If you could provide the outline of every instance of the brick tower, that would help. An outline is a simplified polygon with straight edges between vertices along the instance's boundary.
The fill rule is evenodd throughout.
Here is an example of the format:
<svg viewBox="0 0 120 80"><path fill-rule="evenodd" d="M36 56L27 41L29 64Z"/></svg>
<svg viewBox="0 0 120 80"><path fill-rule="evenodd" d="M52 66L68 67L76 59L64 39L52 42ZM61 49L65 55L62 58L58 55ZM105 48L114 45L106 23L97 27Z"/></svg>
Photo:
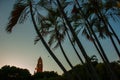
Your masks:
<svg viewBox="0 0 120 80"><path fill-rule="evenodd" d="M38 61L37 65L35 69L35 73L42 72L43 72L43 64L41 56L38 60Z"/></svg>

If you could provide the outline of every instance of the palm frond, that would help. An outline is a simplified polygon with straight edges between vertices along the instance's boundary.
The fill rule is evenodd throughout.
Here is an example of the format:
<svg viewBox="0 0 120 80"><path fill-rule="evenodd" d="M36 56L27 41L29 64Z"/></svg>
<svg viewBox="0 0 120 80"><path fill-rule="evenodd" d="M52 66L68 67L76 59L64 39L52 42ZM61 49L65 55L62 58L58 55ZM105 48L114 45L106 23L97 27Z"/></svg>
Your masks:
<svg viewBox="0 0 120 80"><path fill-rule="evenodd" d="M37 11L36 20L38 24L41 24L42 21L47 20L47 18L38 12Z"/></svg>
<svg viewBox="0 0 120 80"><path fill-rule="evenodd" d="M54 41L56 34L54 33L50 35L50 38L48 42L49 46L51 46L54 42Z"/></svg>
<svg viewBox="0 0 120 80"><path fill-rule="evenodd" d="M40 37L36 36L35 41L34 39L34 44L35 46L40 39Z"/></svg>
<svg viewBox="0 0 120 80"><path fill-rule="evenodd" d="M63 9L65 9L67 6L72 4L74 2L72 1L68 1L70 2L66 2L62 3L65 5L63 5Z"/></svg>
<svg viewBox="0 0 120 80"><path fill-rule="evenodd" d="M27 21L28 15L30 12L28 9L28 7L26 7L21 14L20 19L19 17L19 22L20 24L25 22L26 19Z"/></svg>
<svg viewBox="0 0 120 80"><path fill-rule="evenodd" d="M58 48L59 47L59 43L57 42L53 48L54 49Z"/></svg>
<svg viewBox="0 0 120 80"><path fill-rule="evenodd" d="M51 6L51 1L47 0L39 0L38 5L44 8L51 8L52 4Z"/></svg>
<svg viewBox="0 0 120 80"><path fill-rule="evenodd" d="M10 19L7 26L6 31L8 32L12 32L13 27L16 25L20 17L20 16L26 7L27 5L20 3L16 3L18 4L15 4L12 12L11 13Z"/></svg>
<svg viewBox="0 0 120 80"><path fill-rule="evenodd" d="M82 33L87 39L87 40L92 41L94 40L93 37L91 37L89 33L88 33L86 29L84 29Z"/></svg>

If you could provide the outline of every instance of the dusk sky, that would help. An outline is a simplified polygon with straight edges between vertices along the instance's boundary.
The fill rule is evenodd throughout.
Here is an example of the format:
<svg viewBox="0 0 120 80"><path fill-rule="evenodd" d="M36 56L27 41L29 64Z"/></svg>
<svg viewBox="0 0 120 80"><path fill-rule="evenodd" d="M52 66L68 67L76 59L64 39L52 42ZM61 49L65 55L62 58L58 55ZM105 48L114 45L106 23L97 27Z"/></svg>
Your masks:
<svg viewBox="0 0 120 80"><path fill-rule="evenodd" d="M6 26L8 22L8 19L10 15L10 13L13 7L15 0L0 0L0 68L5 65L9 65L28 69L33 75L37 62L38 58L41 56L43 60L43 67L44 71L57 71L60 75L62 72L59 67L51 57L48 53L40 41L39 43L38 41L37 45L34 45L34 41L36 34L34 29L33 26L32 22L30 18L23 24L17 24L14 29L13 27L13 32L10 34L5 31ZM106 50L107 53L109 53L108 56L111 61L118 59L117 54L116 56L115 51L111 45L111 44L108 39L104 40L100 40L103 41L102 44ZM71 60L71 63L72 61L73 65L77 65L79 62L79 61L76 55L74 55L74 52L72 48L68 46L69 42L65 42L64 44L64 48L66 49L67 54ZM87 53L88 51L90 56L96 53L96 54L98 57L99 58L96 51L93 46L92 43L87 40L82 36L80 36L81 38L82 43L86 49ZM68 70L70 69L70 68L61 54L58 47L57 51L56 49L55 52L55 53ZM120 31L120 26L116 26L115 29L120 39L120 34L119 29ZM119 46L119 50L120 50L120 46L118 45Z"/></svg>

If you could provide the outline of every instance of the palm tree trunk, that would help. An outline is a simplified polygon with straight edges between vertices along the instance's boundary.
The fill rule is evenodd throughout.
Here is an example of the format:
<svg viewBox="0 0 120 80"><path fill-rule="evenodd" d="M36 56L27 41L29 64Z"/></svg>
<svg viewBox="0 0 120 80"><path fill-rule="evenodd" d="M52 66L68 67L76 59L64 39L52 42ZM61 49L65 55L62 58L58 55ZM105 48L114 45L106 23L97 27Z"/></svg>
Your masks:
<svg viewBox="0 0 120 80"><path fill-rule="evenodd" d="M104 18L101 12L98 10L98 12L99 14L96 13L96 14L98 17L99 18L103 21L104 24L107 31L108 32L110 32L107 25L108 22L106 23ZM119 57L120 60L120 53L118 49L112 36L110 35L112 34L108 34L113 45L117 54Z"/></svg>
<svg viewBox="0 0 120 80"><path fill-rule="evenodd" d="M73 67L73 66L67 56L64 50L60 40L59 37L60 39L59 33L57 29L56 22L55 25L55 30L57 37L58 43L63 54L67 62L72 69Z"/></svg>
<svg viewBox="0 0 120 80"><path fill-rule="evenodd" d="M66 23L68 26L70 30L78 45L78 46L82 53L85 59L90 67L94 74L93 77L97 80L99 80L99 78L95 69L89 60L88 56L87 56L86 52L78 38L74 31L74 30L71 25L67 18L66 14L65 14L59 1L60 0L56 0L58 4L60 11L66 22Z"/></svg>
<svg viewBox="0 0 120 80"><path fill-rule="evenodd" d="M67 71L62 64L54 54L51 50L42 36L39 31L36 24L33 14L31 1L28 0L29 3L31 16L34 27L36 31L36 32L40 38L40 39L47 50L52 57L59 66L64 73L68 72Z"/></svg>
<svg viewBox="0 0 120 80"><path fill-rule="evenodd" d="M73 43L68 32L69 31L66 31L68 38L75 52L79 59L82 64L84 64L84 63L81 57L76 49L74 44Z"/></svg>
<svg viewBox="0 0 120 80"><path fill-rule="evenodd" d="M112 36L110 34L110 39L114 47L119 58L120 60L120 53L118 49Z"/></svg>
<svg viewBox="0 0 120 80"><path fill-rule="evenodd" d="M102 49L99 49L99 45L95 42L96 38L95 38L95 40L93 40L93 43L96 49L96 48L104 63L105 63L106 66L105 67L108 72L107 73L111 76L111 74L109 73L109 70L111 72L111 68L110 65L109 65L110 63L107 63L106 59L104 57L103 53L100 50ZM89 27L88 27L89 25L87 27L87 29L89 33L91 38L92 37L92 35L91 35L91 31L89 30ZM96 37L95 35L93 36ZM95 33L94 33L95 34Z"/></svg>
<svg viewBox="0 0 120 80"><path fill-rule="evenodd" d="M60 41L58 40L59 45L64 56L67 62L72 69L75 68L73 66L69 60L64 50ZM77 80L81 80L81 79L80 75L76 74L76 76Z"/></svg>
<svg viewBox="0 0 120 80"><path fill-rule="evenodd" d="M77 50L76 50L75 46L72 41L68 32L67 30L66 32L67 34L71 44L73 48L79 59L83 66L85 63L83 61ZM87 74L87 75L91 75L88 69L90 69L85 65L85 70Z"/></svg>
<svg viewBox="0 0 120 80"><path fill-rule="evenodd" d="M105 68L109 71L109 70L112 76L110 77L114 79L117 79L115 78L114 73L112 70L111 66L110 66L110 63L109 60L107 59L107 56L105 54L104 50L102 49L102 47L98 39L97 38L96 36L95 33L93 33L93 31L92 32L95 38L95 40L96 40L97 44L95 43L95 41L93 41L94 44L98 52L99 52L99 54L104 62L105 64L106 65ZM97 46L98 43L98 46ZM99 50L100 47L100 50ZM99 48L98 47L99 46ZM108 74L110 74L108 73ZM100 51L101 50L101 51Z"/></svg>
<svg viewBox="0 0 120 80"><path fill-rule="evenodd" d="M106 31L107 31L111 41L114 47L116 52L119 57L120 60L120 53L118 49L112 36L111 35L110 33L109 35L110 30L109 32L108 26L109 24L110 29L112 29L113 34L117 36L112 28L110 24L107 23L109 23L105 17L103 15L99 9L99 6L98 5L95 5L95 9L97 13L96 14L101 21L102 19L103 24L104 23ZM118 38L119 37L115 38L118 39ZM97 4L97 0L96 3ZM106 20L106 21L105 22L105 20ZM107 24L108 24L108 25L107 26ZM119 42L119 41L118 40L118 42Z"/></svg>
<svg viewBox="0 0 120 80"><path fill-rule="evenodd" d="M91 76L91 75L90 71L89 66L86 66L80 55L75 47L75 46L72 41L68 32L66 25L64 21L64 20L63 18L63 22L65 29L66 27L66 32L69 40L75 52L79 59L83 66L84 64L85 66L85 70L87 74L87 75ZM92 77L89 77L89 79L92 79Z"/></svg>
<svg viewBox="0 0 120 80"><path fill-rule="evenodd" d="M114 35L120 46L120 40L115 32L109 22L108 23L109 27Z"/></svg>
<svg viewBox="0 0 120 80"><path fill-rule="evenodd" d="M60 41L58 40L59 45L62 52L67 62L72 69L73 67L73 66L68 58L66 54Z"/></svg>
<svg viewBox="0 0 120 80"><path fill-rule="evenodd" d="M82 59L74 45L71 39L68 31L65 23L63 18L62 17L64 27L65 27L68 38L75 52L79 59L82 64L84 64L84 63Z"/></svg>
<svg viewBox="0 0 120 80"><path fill-rule="evenodd" d="M64 50L60 40L59 39L59 33L56 27L55 26L55 30L57 35L58 43L63 54L67 62L72 69L74 68L72 64L68 58ZM77 74L76 73L76 78L79 80L81 80L81 77ZM55 24L56 24L56 23L55 22Z"/></svg>
<svg viewBox="0 0 120 80"><path fill-rule="evenodd" d="M107 62L106 62L108 66L112 76L111 75L111 80L118 80L117 77L112 69L109 61L107 60ZM111 35L111 33L109 36L112 43L113 44L116 51L117 52L118 52L117 54L119 54L119 52L117 48L113 39ZM105 22L102 20L105 26L106 26L106 31L107 29L109 33L109 31ZM101 19L103 19L99 16L100 15L96 13L97 16ZM105 58L107 59L107 57Z"/></svg>

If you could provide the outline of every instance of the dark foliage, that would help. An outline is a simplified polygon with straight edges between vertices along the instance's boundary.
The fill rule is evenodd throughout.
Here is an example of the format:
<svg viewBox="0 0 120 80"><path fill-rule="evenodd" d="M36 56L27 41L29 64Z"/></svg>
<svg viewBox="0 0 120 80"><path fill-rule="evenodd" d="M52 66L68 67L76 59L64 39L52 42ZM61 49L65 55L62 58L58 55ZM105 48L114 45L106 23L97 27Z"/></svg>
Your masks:
<svg viewBox="0 0 120 80"><path fill-rule="evenodd" d="M52 71L53 72L44 71L46 72L42 72L36 73L32 76L35 78L39 78L43 79L44 78L57 77L58 75L58 74Z"/></svg>
<svg viewBox="0 0 120 80"><path fill-rule="evenodd" d="M75 76L76 73L80 75L82 80L90 80L90 78L91 76L86 73L85 68L85 66L88 64L83 64L85 65L78 65L74 67L75 68L71 70L67 73L71 74L73 79L71 80L77 80L75 79L76 75ZM110 77L110 75L106 68L104 63L97 63L96 61L91 63L95 65L94 66L100 78L100 80L111 80ZM111 62L110 65L111 65L113 69L116 74L116 75L118 78L119 80L120 78L120 64L116 62ZM64 77L66 77L66 74L64 74ZM89 71L89 70L88 69L88 71Z"/></svg>
<svg viewBox="0 0 120 80"><path fill-rule="evenodd" d="M62 75L58 75L56 72L52 71L50 72L48 71L36 73L33 75L31 75L27 69L23 69L12 66L13 67L7 66L8 65L2 67L0 70L0 80L67 80L67 76L68 74L72 76L70 76L71 80L76 80L76 73L81 76L81 80L89 80L91 79L91 75L86 72L85 66L87 66L87 64L80 65L80 64L76 66L71 70L66 73L65 73ZM92 63L94 66L100 78L100 80L110 80L110 76L109 73L105 67L105 64L103 63L99 63L95 60L96 61L92 61ZM112 62L110 63L114 71L120 80L120 64L117 62Z"/></svg>
<svg viewBox="0 0 120 80"><path fill-rule="evenodd" d="M3 66L0 70L0 80L30 80L31 79L31 75L29 71L27 69L23 69L12 66L12 67L5 65L7 66Z"/></svg>
<svg viewBox="0 0 120 80"><path fill-rule="evenodd" d="M23 12L27 5L24 5L20 3L14 5L14 9L11 13L11 15L10 20L7 26L6 31L11 32L12 32L12 28L16 25L22 13Z"/></svg>

